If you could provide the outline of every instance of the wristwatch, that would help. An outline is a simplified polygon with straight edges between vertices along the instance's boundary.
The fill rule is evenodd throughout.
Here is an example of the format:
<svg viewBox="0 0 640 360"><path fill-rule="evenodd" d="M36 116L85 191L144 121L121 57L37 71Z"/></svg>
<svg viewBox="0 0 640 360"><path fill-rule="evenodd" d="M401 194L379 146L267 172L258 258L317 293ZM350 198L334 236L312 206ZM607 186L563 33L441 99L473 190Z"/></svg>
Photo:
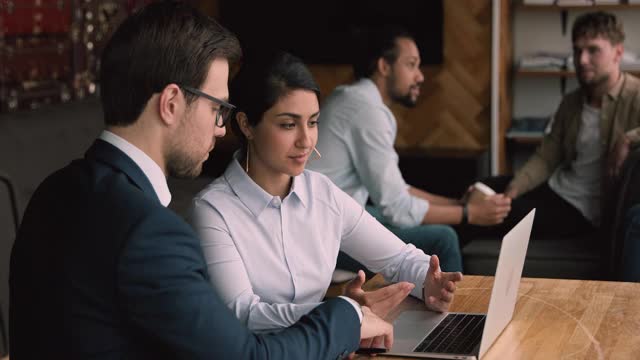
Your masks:
<svg viewBox="0 0 640 360"><path fill-rule="evenodd" d="M462 211L461 224L463 224L463 225L468 223L468 209L467 204L464 204L462 207Z"/></svg>

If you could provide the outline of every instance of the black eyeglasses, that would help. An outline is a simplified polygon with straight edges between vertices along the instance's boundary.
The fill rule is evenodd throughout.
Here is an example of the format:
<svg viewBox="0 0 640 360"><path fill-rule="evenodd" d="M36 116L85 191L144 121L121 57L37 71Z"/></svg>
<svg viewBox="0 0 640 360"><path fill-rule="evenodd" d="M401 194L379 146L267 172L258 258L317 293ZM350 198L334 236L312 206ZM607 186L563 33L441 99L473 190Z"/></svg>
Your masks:
<svg viewBox="0 0 640 360"><path fill-rule="evenodd" d="M195 88L180 85L180 88L194 95L205 98L214 102L220 105L216 112L215 125L219 127L224 127L236 107L233 105L225 101L212 96L201 91Z"/></svg>

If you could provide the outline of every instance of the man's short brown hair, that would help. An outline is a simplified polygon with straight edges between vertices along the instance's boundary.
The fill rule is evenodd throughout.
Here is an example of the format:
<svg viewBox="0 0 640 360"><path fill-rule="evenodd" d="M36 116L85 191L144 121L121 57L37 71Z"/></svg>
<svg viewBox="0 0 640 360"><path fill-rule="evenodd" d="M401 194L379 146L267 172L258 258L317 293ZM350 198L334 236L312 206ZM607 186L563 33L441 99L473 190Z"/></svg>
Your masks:
<svg viewBox="0 0 640 360"><path fill-rule="evenodd" d="M582 37L593 38L601 36L609 40L614 45L622 43L625 38L622 22L617 19L615 15L601 11L582 14L576 19L573 25L572 32L572 40L574 44L577 39Z"/></svg>
<svg viewBox="0 0 640 360"><path fill-rule="evenodd" d="M230 32L213 19L205 15L185 1L159 1L150 3L124 20L107 43L102 53L100 78L101 94L105 124L109 126L127 126L135 123L153 94L161 92L169 84L177 84L194 88L200 88L207 77L213 59L226 59L231 67L241 59L242 52L238 39ZM195 99L194 95L188 93L184 95L188 105Z"/></svg>

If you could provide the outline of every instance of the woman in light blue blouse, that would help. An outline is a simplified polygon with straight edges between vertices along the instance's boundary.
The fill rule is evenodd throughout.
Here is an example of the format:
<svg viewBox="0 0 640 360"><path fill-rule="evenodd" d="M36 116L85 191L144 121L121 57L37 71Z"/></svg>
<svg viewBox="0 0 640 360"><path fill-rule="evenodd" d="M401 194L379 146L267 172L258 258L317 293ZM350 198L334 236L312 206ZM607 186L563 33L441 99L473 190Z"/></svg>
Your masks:
<svg viewBox="0 0 640 360"><path fill-rule="evenodd" d="M231 99L238 109L232 127L244 146L236 154L223 175L208 186L194 198L191 220L200 237L212 283L226 303L249 328L256 331L268 331L290 326L320 303L329 285L339 250L344 251L374 272L382 273L386 280L401 283L384 293L363 293L360 287L364 279L363 272L352 284L345 295L384 314L391 304L396 304L408 294L425 300L426 307L442 312L448 308L461 274L440 272L437 256L430 257L410 244L404 243L380 224L359 205L321 174L305 170L306 160L319 155L315 151L319 110L319 90L310 72L300 60L286 53L278 54L245 64L230 86Z"/></svg>

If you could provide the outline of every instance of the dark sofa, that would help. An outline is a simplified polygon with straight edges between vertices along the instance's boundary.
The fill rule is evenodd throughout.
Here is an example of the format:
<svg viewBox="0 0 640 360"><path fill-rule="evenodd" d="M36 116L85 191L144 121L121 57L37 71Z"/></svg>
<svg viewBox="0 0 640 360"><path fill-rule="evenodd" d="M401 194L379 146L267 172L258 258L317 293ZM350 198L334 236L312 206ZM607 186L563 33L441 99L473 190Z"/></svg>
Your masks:
<svg viewBox="0 0 640 360"><path fill-rule="evenodd" d="M621 280L620 271L621 255L624 251L625 244L622 238L622 228L625 215L629 208L634 204L640 203L640 148L636 148L629 156L624 165L622 173L616 184L612 186L614 193L614 200L605 215L602 227L599 232L583 238L575 238L551 237L530 242L523 272L523 276L534 277L582 279ZM495 273L501 241L495 238L476 238L462 248L465 273L472 274L491 275Z"/></svg>

